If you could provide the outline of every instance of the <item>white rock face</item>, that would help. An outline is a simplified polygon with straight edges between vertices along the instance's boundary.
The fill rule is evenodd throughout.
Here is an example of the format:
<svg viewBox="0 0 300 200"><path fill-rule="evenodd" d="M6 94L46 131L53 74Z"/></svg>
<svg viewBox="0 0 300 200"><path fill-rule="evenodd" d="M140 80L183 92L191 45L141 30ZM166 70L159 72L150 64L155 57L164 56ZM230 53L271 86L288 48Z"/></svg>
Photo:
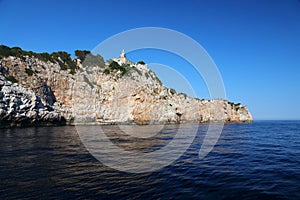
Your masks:
<svg viewBox="0 0 300 200"><path fill-rule="evenodd" d="M31 125L50 124L56 124L64 121L64 120L60 113L50 110L42 103L40 98L36 95L34 91L28 88L25 88L15 83L13 84L7 80L1 73L0 78L1 82L0 87L0 127L21 126Z"/></svg>
<svg viewBox="0 0 300 200"><path fill-rule="evenodd" d="M27 57L23 59L11 57L0 59L0 122L3 124L18 125L22 125L27 123L32 124L40 122L67 123L102 122L102 123L121 122L138 122L143 123L156 122L160 123L165 122L173 123L187 121L201 122L214 121L229 121L233 122L252 121L252 117L247 108L239 104L234 104L224 100L200 100L189 97L183 94L179 94L163 86L155 74L146 65L138 64L128 64L127 72L123 73L119 70L110 70L109 74L103 71L110 68L106 66L101 67L95 66L84 67L79 63L80 69L73 75L66 70L61 70L58 63L44 62L35 58ZM8 75L15 77L18 83L13 84L6 79ZM34 72L33 75L28 75L24 69L29 69Z"/></svg>

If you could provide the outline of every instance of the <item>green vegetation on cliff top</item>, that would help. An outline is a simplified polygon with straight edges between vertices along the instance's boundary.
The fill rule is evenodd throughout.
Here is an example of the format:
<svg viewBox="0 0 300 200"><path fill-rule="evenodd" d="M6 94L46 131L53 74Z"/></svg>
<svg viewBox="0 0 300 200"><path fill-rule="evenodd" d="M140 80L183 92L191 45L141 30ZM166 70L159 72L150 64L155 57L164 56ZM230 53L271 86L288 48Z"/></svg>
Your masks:
<svg viewBox="0 0 300 200"><path fill-rule="evenodd" d="M24 60L26 56L30 57L34 57L45 62L57 62L60 66L62 70L66 70L69 69L71 74L75 74L77 67L75 61L72 59L70 54L66 52L62 51L54 52L50 54L46 52L40 53L36 53L31 51L27 51L23 50L19 47L13 47L11 48L4 45L0 45L0 59L6 57L11 56L18 57ZM76 50L75 53L76 57L81 60L85 66L94 66L94 65L103 67L104 66L104 62L103 58L99 55L94 55L90 53L92 52L85 50Z"/></svg>
<svg viewBox="0 0 300 200"><path fill-rule="evenodd" d="M121 71L120 77L124 76L127 73L130 77L130 73L128 73L130 70L135 71L142 76L142 73L135 67L128 64L124 64L120 65L112 59L108 60L109 65L107 67L102 56L98 54L94 56L90 51L86 50L75 50L76 59L74 59L72 59L70 54L66 52L62 51L54 52L50 53L50 54L46 52L40 53L29 51L22 50L20 47L9 47L4 45L0 45L0 59L11 56L17 57L25 61L27 57L33 57L45 62L59 63L61 70L69 70L71 74L75 74L78 69L77 60L78 59L80 60L83 66L96 66L100 67L102 72L106 74L109 74L114 71ZM35 72L28 68L26 68L25 71L31 77ZM157 76L151 77L154 78L162 85L162 83ZM12 77L8 77L11 82L18 82ZM145 61L140 61L136 63L145 65ZM149 78L149 73L145 75Z"/></svg>

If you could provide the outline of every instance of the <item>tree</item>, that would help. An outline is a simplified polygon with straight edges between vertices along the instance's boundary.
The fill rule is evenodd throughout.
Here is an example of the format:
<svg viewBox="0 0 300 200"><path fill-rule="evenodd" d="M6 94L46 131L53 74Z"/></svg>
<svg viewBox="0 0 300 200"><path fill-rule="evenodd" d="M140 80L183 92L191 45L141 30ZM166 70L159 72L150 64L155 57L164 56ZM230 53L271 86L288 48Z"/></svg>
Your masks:
<svg viewBox="0 0 300 200"><path fill-rule="evenodd" d="M11 50L11 54L14 56L19 56L23 55L24 52L23 51L20 47L12 47Z"/></svg>
<svg viewBox="0 0 300 200"><path fill-rule="evenodd" d="M66 52L60 51L56 52L52 52L50 56L54 58L54 60L56 60L59 64L62 70L71 69L71 73L73 74L75 73L76 65L71 58L70 54Z"/></svg>
<svg viewBox="0 0 300 200"><path fill-rule="evenodd" d="M0 56L6 57L10 55L10 48L4 45L0 45Z"/></svg>
<svg viewBox="0 0 300 200"><path fill-rule="evenodd" d="M60 51L56 52L51 53L51 56L57 59L60 58L62 61L67 62L69 60L71 60L70 54L66 52Z"/></svg>
<svg viewBox="0 0 300 200"><path fill-rule="evenodd" d="M83 62L86 58L87 55L90 54L91 54L91 52L87 50L75 50L75 54L78 59L79 59Z"/></svg>

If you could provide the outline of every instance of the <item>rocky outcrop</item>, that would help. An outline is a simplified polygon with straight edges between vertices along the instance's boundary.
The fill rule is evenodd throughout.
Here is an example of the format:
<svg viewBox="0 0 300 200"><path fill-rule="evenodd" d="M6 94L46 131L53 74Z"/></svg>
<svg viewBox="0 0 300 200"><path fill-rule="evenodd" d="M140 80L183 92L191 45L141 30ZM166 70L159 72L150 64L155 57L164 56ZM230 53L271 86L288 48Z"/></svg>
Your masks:
<svg viewBox="0 0 300 200"><path fill-rule="evenodd" d="M13 84L6 79L1 73L0 75L0 127L22 126L35 125L41 125L64 124L65 122L64 117L60 113L53 110L43 104L39 96L37 96L35 92L29 88L25 88L15 83Z"/></svg>
<svg viewBox="0 0 300 200"><path fill-rule="evenodd" d="M130 123L134 122L139 123L158 123L167 122L172 123L190 121L199 122L218 121L237 122L252 121L251 115L246 107L239 104L235 104L222 99L214 100L201 100L189 97L172 89L167 88L163 86L155 74L144 64L128 64L116 67L110 65L100 66L85 66L77 59L77 68L76 73L71 73L70 69L62 69L58 62L45 61L29 56L18 57L8 56L0 60L0 118L1 126L14 126L46 124L51 124L55 123L62 124L68 124L92 122L97 123Z"/></svg>

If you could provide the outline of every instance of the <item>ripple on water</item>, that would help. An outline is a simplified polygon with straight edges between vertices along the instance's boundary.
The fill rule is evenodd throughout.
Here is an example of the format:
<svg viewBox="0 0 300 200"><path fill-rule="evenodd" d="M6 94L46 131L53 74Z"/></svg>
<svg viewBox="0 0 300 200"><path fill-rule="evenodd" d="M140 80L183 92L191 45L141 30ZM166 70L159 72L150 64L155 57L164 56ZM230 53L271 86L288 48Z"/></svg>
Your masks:
<svg viewBox="0 0 300 200"><path fill-rule="evenodd" d="M185 198L194 199L242 199L300 199L300 121L260 121L249 124L232 124L226 125L214 149L203 159L199 159L198 153L207 129L207 125L201 125L197 135L187 152L172 164L156 172L140 174L131 174L108 168L94 158L84 147L74 127L45 127L1 129L0 152L0 199L14 199L18 198L27 199L53 198L66 199L74 198L91 199L107 198L114 199L118 198L127 199L181 199ZM119 132L117 126L105 126L113 142L125 150L139 152L149 152L157 150L171 141L176 131L176 126L165 126L165 130L151 138L134 138Z"/></svg>

